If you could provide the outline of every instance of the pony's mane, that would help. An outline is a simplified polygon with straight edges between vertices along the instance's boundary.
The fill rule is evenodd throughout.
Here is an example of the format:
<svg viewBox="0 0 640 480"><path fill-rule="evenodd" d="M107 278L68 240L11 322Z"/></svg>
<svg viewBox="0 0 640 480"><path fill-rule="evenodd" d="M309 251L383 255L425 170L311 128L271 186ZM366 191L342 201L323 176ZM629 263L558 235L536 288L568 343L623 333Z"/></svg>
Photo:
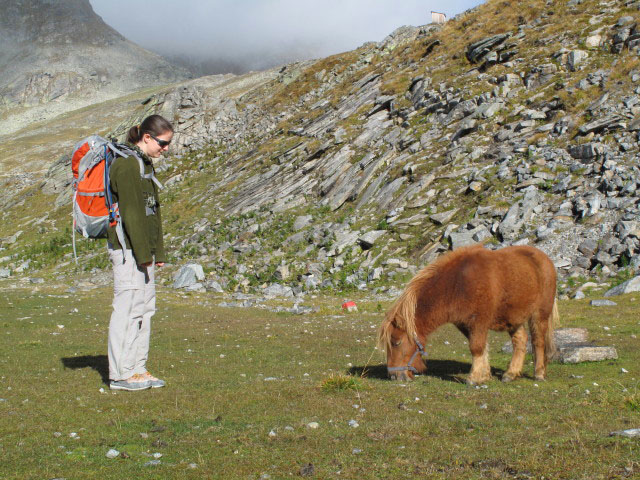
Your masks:
<svg viewBox="0 0 640 480"><path fill-rule="evenodd" d="M438 273L442 267L461 256L467 255L469 251L483 248L481 244L457 249L441 256L433 262L425 267L413 277L407 285L402 293L387 312L378 333L378 346L381 350L384 348L388 353L391 346L391 337L392 327L394 326L405 331L410 340L413 341L417 333L416 327L415 314L417 303L417 296L423 285Z"/></svg>

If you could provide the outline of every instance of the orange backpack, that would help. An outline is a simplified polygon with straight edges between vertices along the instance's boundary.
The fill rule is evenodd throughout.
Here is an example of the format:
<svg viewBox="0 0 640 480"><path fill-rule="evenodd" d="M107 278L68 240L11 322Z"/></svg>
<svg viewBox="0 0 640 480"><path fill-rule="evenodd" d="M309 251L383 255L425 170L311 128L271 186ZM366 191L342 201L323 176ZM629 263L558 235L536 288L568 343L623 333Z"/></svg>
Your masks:
<svg viewBox="0 0 640 480"><path fill-rule="evenodd" d="M106 238L108 226L114 226L120 244L125 247L124 233L117 203L113 202L110 186L109 173L111 165L116 158L134 156L139 161L141 178L150 178L161 188L163 188L152 173L145 174L143 161L134 150L127 146L109 141L97 135L93 135L84 139L76 145L73 151L71 164L73 175L73 244L74 256L77 262L75 239L76 231L87 238Z"/></svg>

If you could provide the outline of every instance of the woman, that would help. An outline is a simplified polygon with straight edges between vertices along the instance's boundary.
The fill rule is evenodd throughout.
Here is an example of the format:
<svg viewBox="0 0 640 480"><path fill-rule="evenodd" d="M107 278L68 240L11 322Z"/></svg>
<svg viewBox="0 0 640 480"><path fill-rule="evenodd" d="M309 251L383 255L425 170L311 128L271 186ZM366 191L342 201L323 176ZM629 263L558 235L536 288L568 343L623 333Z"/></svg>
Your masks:
<svg viewBox="0 0 640 480"><path fill-rule="evenodd" d="M108 250L114 273L114 292L113 309L109 325L108 348L110 388L114 390L125 390L134 391L165 386L165 382L151 375L146 368L149 347L150 321L155 311L155 295L154 268L163 266L165 261L158 189L154 175L152 160L168 150L174 132L171 123L159 115L150 115L140 125L130 128L127 137L127 144L135 154L115 159L110 169L110 184L114 201L117 205L122 223L125 245L121 245L115 227L110 227L108 233Z"/></svg>

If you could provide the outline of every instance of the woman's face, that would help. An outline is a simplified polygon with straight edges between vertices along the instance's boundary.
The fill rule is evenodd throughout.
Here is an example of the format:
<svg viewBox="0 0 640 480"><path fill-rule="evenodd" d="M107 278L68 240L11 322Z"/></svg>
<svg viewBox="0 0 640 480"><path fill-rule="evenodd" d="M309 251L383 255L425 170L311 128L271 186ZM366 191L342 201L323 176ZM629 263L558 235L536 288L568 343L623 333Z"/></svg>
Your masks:
<svg viewBox="0 0 640 480"><path fill-rule="evenodd" d="M137 144L145 154L152 158L159 158L163 153L169 149L169 145L173 136L173 132L168 131L156 136L146 133L145 133L139 143Z"/></svg>

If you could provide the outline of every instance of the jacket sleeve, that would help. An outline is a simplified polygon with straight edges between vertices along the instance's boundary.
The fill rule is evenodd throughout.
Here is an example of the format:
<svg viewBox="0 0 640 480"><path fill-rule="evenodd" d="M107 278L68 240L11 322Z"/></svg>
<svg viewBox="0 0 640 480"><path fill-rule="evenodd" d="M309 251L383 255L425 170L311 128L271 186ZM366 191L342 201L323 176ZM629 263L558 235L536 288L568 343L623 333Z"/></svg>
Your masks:
<svg viewBox="0 0 640 480"><path fill-rule="evenodd" d="M148 240L145 230L145 204L142 189L139 162L133 157L128 157L120 160L119 168L115 171L116 177L111 180L115 180L118 196L118 206L125 233L129 240L137 264L144 264L153 261Z"/></svg>
<svg viewBox="0 0 640 480"><path fill-rule="evenodd" d="M158 263L166 263L166 253L163 240L162 218L161 215L161 206L158 204L156 215L157 215L158 228L157 237L157 241L155 257L155 261Z"/></svg>

